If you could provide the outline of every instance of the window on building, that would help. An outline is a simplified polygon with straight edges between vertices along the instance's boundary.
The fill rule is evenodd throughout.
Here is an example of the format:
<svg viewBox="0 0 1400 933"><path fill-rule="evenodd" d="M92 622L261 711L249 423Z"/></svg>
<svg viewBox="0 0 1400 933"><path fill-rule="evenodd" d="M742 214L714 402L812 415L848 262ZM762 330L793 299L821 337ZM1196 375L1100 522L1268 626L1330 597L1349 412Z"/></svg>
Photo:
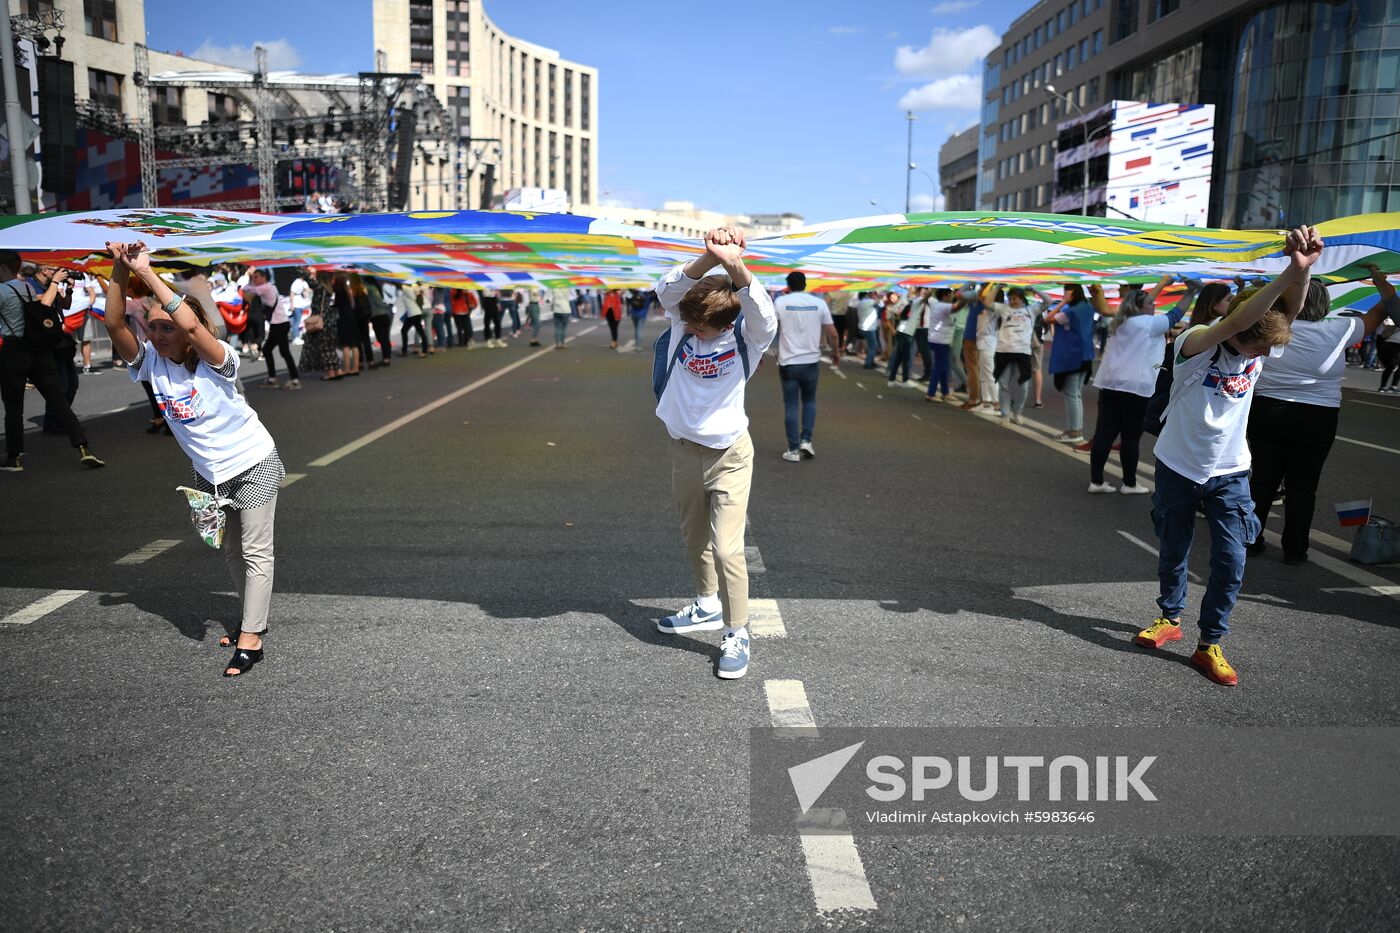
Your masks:
<svg viewBox="0 0 1400 933"><path fill-rule="evenodd" d="M1009 68L1012 61L1011 53L1011 49L1007 48L1009 49L1004 50L1004 56L1003 67Z"/></svg>
<svg viewBox="0 0 1400 933"><path fill-rule="evenodd" d="M1061 9L1056 16L1057 32L1061 32L1064 30L1066 23L1066 11Z"/></svg>
<svg viewBox="0 0 1400 933"><path fill-rule="evenodd" d="M88 79L89 97L94 104L122 113L122 76L96 69L88 68Z"/></svg>
<svg viewBox="0 0 1400 933"><path fill-rule="evenodd" d="M557 65L550 64L548 67L548 106L547 110L549 123L553 123L557 122L556 98L557 70Z"/></svg>
<svg viewBox="0 0 1400 933"><path fill-rule="evenodd" d="M182 92L179 88L159 86L149 86L148 91L152 107L152 117L154 125L184 125Z"/></svg>
<svg viewBox="0 0 1400 933"><path fill-rule="evenodd" d="M580 143L580 167L581 173L580 198L581 203L588 204L592 203L591 182L591 147L589 138L581 138ZM583 112L587 112L586 107Z"/></svg>
<svg viewBox="0 0 1400 933"><path fill-rule="evenodd" d="M1044 26L1044 37L1047 43L1054 35L1055 22L1053 18L1045 21Z"/></svg>
<svg viewBox="0 0 1400 933"><path fill-rule="evenodd" d="M117 0L84 0L83 4L86 35L114 42L118 42L117 17Z"/></svg>
<svg viewBox="0 0 1400 933"><path fill-rule="evenodd" d="M1088 101L1092 103L1098 100L1100 88L1100 80L1097 76L1089 80L1087 87Z"/></svg>
<svg viewBox="0 0 1400 933"><path fill-rule="evenodd" d="M1103 50L1103 29L1094 31L1092 38L1092 50L1094 55L1100 54Z"/></svg>
<svg viewBox="0 0 1400 933"><path fill-rule="evenodd" d="M1137 31L1140 14L1140 0L1115 0L1113 19L1114 41L1122 40L1132 35Z"/></svg>
<svg viewBox="0 0 1400 933"><path fill-rule="evenodd" d="M563 161L564 170L563 174L564 180L564 188L571 198L575 196L573 180L573 138L567 134L564 138Z"/></svg>
<svg viewBox="0 0 1400 933"><path fill-rule="evenodd" d="M1079 5L1077 1L1070 4L1067 11L1068 15L1068 25L1072 26L1077 22L1079 13Z"/></svg>
<svg viewBox="0 0 1400 933"><path fill-rule="evenodd" d="M541 105L542 97L541 74L542 64L539 60L535 60L534 65L534 80L533 84L534 90L534 118L537 120L541 118Z"/></svg>
<svg viewBox="0 0 1400 933"><path fill-rule="evenodd" d="M1042 31L1043 27L1037 26L1033 33L1033 43L1032 48L1037 49L1040 47L1042 39Z"/></svg>
<svg viewBox="0 0 1400 933"><path fill-rule="evenodd" d="M1149 8L1149 21L1155 21L1177 10L1180 4L1180 0L1151 0Z"/></svg>
<svg viewBox="0 0 1400 933"><path fill-rule="evenodd" d="M1081 64L1089 60L1091 52L1091 39L1087 37L1082 39L1079 45L1079 60Z"/></svg>
<svg viewBox="0 0 1400 933"><path fill-rule="evenodd" d="M579 97L580 126L582 130L587 131L591 130L591 75L584 72L581 76L581 85ZM584 141L584 146L587 147L587 141ZM583 201L588 202L586 195Z"/></svg>
<svg viewBox="0 0 1400 933"><path fill-rule="evenodd" d="M549 182L548 187L554 188L557 187L557 170L558 164L557 141L557 133L550 131L548 139L548 176Z"/></svg>
<svg viewBox="0 0 1400 933"><path fill-rule="evenodd" d="M1053 61L1053 74L1057 77L1064 73L1064 57L1063 53L1057 53Z"/></svg>
<svg viewBox="0 0 1400 933"><path fill-rule="evenodd" d="M237 99L230 95L211 92L207 92L207 118L210 123L216 123L226 121L237 121L239 117L239 108Z"/></svg>
<svg viewBox="0 0 1400 933"><path fill-rule="evenodd" d="M572 127L573 123L573 73L571 69L565 69L564 74L563 90L564 106L564 123L566 127Z"/></svg>

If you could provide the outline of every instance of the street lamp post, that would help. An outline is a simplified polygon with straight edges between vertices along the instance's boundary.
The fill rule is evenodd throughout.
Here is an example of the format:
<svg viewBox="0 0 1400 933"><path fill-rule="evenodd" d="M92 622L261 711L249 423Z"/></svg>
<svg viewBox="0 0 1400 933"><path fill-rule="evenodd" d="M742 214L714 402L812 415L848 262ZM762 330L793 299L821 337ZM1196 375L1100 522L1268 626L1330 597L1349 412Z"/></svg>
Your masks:
<svg viewBox="0 0 1400 933"><path fill-rule="evenodd" d="M917 171L929 179L932 192L931 196L935 202L940 189L938 184L934 179L927 171L920 168L915 163L910 162L907 168L911 171Z"/></svg>
<svg viewBox="0 0 1400 933"><path fill-rule="evenodd" d="M906 173L906 190L905 211L906 215L910 211L911 188L911 171L913 167L912 156L912 129L915 118L912 111L906 111L906 118L908 122L906 159L907 166Z"/></svg>
<svg viewBox="0 0 1400 933"><path fill-rule="evenodd" d="M1053 85L1047 84L1044 89L1051 95L1063 101L1079 113L1082 123L1086 128L1084 159L1082 165L1081 215L1087 216L1087 205L1089 181L1089 171L1090 145L1094 137L1107 130L1111 130L1112 126L1111 122L1090 133L1087 130L1087 121L1083 110L1074 99L1057 91Z"/></svg>

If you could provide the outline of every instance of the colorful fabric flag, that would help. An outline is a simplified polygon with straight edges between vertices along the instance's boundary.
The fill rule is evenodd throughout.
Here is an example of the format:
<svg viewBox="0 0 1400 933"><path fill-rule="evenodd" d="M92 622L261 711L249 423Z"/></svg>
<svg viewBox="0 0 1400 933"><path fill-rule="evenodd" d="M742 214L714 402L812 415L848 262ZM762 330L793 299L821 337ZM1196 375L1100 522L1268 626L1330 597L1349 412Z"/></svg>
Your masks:
<svg viewBox="0 0 1400 933"><path fill-rule="evenodd" d="M0 246L46 262L100 272L110 268L101 246L106 240L145 240L158 264L210 265L227 261L267 266L296 265L354 270L403 280L457 287L497 287L500 276L533 287L623 287L652 284L674 264L696 256L704 247L699 241L614 222L566 214L481 211L434 211L340 215L273 215L174 208L138 209L0 218ZM890 215L832 222L749 239L745 262L764 283L779 286L788 271L803 270L814 290L957 284L975 280L1035 286L1074 281L1150 283L1164 275L1204 278L1275 275L1287 266L1281 230L1231 231L1053 214L951 212ZM1347 217L1317 225L1328 247L1312 274L1329 285L1369 278L1363 263L1374 263L1386 273L1400 273L1400 213Z"/></svg>
<svg viewBox="0 0 1400 933"><path fill-rule="evenodd" d="M1338 503L1336 507L1339 523L1343 527L1363 526L1367 524L1370 516L1372 500L1367 499Z"/></svg>

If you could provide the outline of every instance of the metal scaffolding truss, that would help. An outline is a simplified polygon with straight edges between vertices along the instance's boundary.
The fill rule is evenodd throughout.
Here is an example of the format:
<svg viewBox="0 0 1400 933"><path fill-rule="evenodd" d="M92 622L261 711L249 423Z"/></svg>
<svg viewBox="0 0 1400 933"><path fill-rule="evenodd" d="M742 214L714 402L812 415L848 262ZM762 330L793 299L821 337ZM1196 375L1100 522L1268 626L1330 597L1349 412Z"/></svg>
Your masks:
<svg viewBox="0 0 1400 933"><path fill-rule="evenodd" d="M418 148L444 161L454 158L456 132L455 119L422 84L421 75L367 72L354 76L309 76L267 72L265 49L257 48L255 71L150 73L147 48L137 44L133 82L144 91L138 95L138 116L133 124L119 115L93 105L83 109L84 122L120 136L137 138L141 154L143 204L158 207L158 170L164 168L191 168L230 164L256 165L259 181L258 202L243 200L216 203L226 209L254 207L267 213L301 201L300 197L277 197L274 181L278 161L318 159L341 167L341 193L359 202L362 209L384 209L387 203L387 168L394 147L389 129L394 111L412 107L417 112ZM149 91L151 86L202 89L236 97L252 114L253 120L207 122L197 126L155 125ZM156 159L156 146L183 154L176 158ZM346 97L351 90L358 94L353 110Z"/></svg>

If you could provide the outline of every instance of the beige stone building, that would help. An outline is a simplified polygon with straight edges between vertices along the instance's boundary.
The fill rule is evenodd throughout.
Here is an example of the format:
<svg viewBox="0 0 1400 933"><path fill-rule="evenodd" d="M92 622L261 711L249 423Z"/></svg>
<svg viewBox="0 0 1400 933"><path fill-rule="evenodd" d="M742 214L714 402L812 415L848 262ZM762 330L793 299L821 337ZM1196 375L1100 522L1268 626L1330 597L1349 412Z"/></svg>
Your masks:
<svg viewBox="0 0 1400 933"><path fill-rule="evenodd" d="M566 191L574 212L598 198L597 69L561 58L558 52L506 34L491 21L481 0L373 0L375 49L383 51L385 71L418 73L457 120L460 135L471 139L469 163L473 177L469 207L480 206L480 181L486 166L495 162L495 195L516 187L554 188ZM436 206L414 195L410 207Z"/></svg>

